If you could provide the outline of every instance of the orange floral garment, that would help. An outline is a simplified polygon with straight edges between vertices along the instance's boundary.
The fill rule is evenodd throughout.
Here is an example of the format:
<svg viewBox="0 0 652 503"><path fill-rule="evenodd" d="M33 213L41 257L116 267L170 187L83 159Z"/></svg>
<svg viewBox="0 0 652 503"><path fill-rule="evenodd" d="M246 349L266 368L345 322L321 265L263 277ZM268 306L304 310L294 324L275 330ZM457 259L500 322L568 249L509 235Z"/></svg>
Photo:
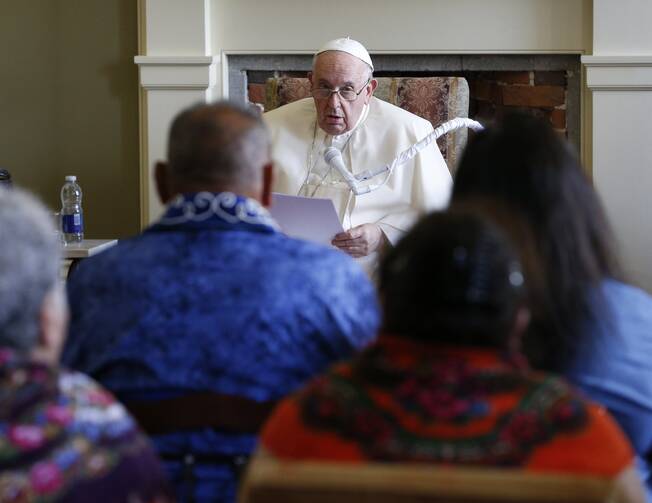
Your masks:
<svg viewBox="0 0 652 503"><path fill-rule="evenodd" d="M603 476L614 476L632 463L633 453L625 438L605 409L587 401L562 379L546 374L531 372L501 357L497 352L485 349L440 347L384 335L352 362L340 365L310 383L304 390L280 404L264 428L261 437L262 446L278 458L361 462L368 461L404 461L455 465L521 467L527 470Z"/></svg>

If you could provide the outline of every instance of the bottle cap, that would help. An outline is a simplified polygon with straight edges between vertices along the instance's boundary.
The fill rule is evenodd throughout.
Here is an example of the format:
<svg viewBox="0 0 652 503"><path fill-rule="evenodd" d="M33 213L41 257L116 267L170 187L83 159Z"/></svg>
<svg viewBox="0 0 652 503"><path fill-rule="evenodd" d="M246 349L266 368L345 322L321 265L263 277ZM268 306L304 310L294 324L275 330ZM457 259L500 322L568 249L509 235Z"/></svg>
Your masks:
<svg viewBox="0 0 652 503"><path fill-rule="evenodd" d="M66 176L65 177L65 181L68 181L75 182L77 178L73 175L68 175Z"/></svg>

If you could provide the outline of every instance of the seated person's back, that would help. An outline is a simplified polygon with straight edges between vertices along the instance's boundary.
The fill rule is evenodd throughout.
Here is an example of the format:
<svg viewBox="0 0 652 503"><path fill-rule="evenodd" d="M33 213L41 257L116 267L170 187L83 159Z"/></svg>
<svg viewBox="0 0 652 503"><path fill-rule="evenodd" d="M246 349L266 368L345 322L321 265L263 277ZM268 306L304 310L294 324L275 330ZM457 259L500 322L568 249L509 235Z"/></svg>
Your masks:
<svg viewBox="0 0 652 503"><path fill-rule="evenodd" d="M116 247L82 263L72 275L68 286L72 311L71 336L63 354L65 363L90 373L129 404L210 392L225 404L229 424L238 423L238 415L281 398L333 362L348 356L374 338L378 320L374 291L361 269L343 253L307 242L291 239L280 233L262 204L269 204L271 173L267 132L259 118L232 104L197 106L179 114L171 127L168 164L157 165L157 182L162 199L169 204L163 217L140 236L120 242ZM230 501L234 498L237 464L253 450L256 438L253 431L215 427L215 422L187 431L175 431L174 421L164 418L169 430L153 427L155 443L171 474L180 497L193 493L196 501ZM178 411L180 429L186 415L201 416L201 410L192 412L185 407ZM194 408L205 409L208 418L216 407L199 399ZM251 401L243 410L233 397L243 397Z"/></svg>
<svg viewBox="0 0 652 503"><path fill-rule="evenodd" d="M523 115L508 115L500 122L478 134L469 142L457 170L452 198L454 203L481 198L496 201L523 218L529 229L542 266L542 281L537 293L532 321L524 340L524 351L534 368L561 373L591 398L606 406L628 436L639 457L640 474L647 483L648 498L652 499L652 379L652 365L648 356L652 350L652 295L624 281L616 250L616 242L599 196L586 176L574 150L546 121Z"/></svg>
<svg viewBox="0 0 652 503"><path fill-rule="evenodd" d="M107 392L86 376L55 367L66 330L67 312L63 287L59 284L60 250L48 214L40 204L20 191L10 191L0 188L0 293L0 463L0 502L31 502L29 501L120 503L173 501L162 468L149 442L123 407Z"/></svg>
<svg viewBox="0 0 652 503"><path fill-rule="evenodd" d="M609 478L632 468L632 450L611 418L598 406L582 399L564 380L552 375L530 371L519 353L519 341L529 321L524 282L518 259L497 228L466 212L459 210L427 216L386 256L381 265L381 295L384 311L384 328L378 342L348 363L338 365L294 396L282 402L265 425L261 438L262 447L270 456L288 460L329 460L345 462L407 462L470 466L492 466L521 469L532 472L560 472Z"/></svg>

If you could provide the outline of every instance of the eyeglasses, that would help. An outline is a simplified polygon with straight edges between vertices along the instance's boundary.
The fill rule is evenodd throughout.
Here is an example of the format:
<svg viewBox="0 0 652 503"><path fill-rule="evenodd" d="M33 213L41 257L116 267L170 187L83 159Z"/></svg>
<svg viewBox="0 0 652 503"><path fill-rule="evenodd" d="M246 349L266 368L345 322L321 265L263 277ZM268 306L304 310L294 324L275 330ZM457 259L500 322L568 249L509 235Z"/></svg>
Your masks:
<svg viewBox="0 0 652 503"><path fill-rule="evenodd" d="M332 94L338 94L340 98L346 101L355 101L362 92L372 79L370 77L358 92L353 89L349 88L339 89L341 88L331 89L322 87L316 88L311 91L314 98L322 100L325 99L329 99Z"/></svg>

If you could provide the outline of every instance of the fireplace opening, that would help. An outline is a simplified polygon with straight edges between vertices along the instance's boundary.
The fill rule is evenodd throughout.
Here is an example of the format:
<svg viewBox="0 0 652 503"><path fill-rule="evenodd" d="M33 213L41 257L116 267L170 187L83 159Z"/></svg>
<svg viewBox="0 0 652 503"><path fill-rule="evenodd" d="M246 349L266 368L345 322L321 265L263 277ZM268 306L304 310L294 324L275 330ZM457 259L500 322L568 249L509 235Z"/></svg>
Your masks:
<svg viewBox="0 0 652 503"><path fill-rule="evenodd" d="M580 143L580 104L581 88L579 55L538 54L532 55L485 55L373 54L376 77L407 77L460 76L467 79L469 86L469 117L487 123L512 111L521 111L549 120L556 130L566 135L579 151ZM232 55L228 55L229 93L232 99L238 99L265 104L265 84L268 78L281 76L304 77L310 68L312 57L308 55Z"/></svg>

